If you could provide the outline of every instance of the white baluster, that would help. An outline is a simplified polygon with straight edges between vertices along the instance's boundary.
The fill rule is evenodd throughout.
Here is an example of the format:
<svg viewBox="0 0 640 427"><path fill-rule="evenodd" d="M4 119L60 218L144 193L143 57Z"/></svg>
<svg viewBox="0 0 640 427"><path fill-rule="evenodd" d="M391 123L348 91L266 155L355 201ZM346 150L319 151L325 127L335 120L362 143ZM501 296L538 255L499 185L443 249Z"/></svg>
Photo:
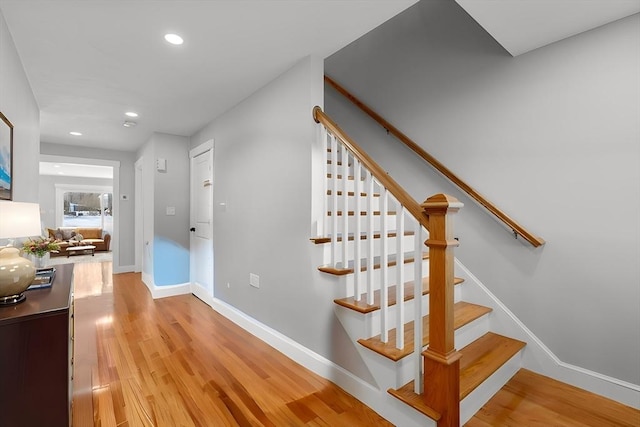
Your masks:
<svg viewBox="0 0 640 427"><path fill-rule="evenodd" d="M367 206L367 244L368 248L367 253L367 304L372 305L374 304L374 273L373 269L375 253L374 238L375 231L374 228L374 218L373 214L374 210L374 180L372 174L367 170L366 180Z"/></svg>
<svg viewBox="0 0 640 427"><path fill-rule="evenodd" d="M338 218L337 214L339 209L338 202L338 181L337 177L338 173L338 143L335 135L331 134L331 177L331 189L332 187L331 199L331 264L335 267L338 261Z"/></svg>
<svg viewBox="0 0 640 427"><path fill-rule="evenodd" d="M381 341L386 343L389 340L388 335L388 314L389 310L388 305L388 223L387 219L388 205L388 197L386 188L381 188L381 196L380 194L382 204L380 214L380 221L382 226L380 231L381 235L381 252L380 259L381 275L380 298L381 320Z"/></svg>
<svg viewBox="0 0 640 427"><path fill-rule="evenodd" d="M348 213L349 209L348 185L349 169L349 152L341 143L342 151L341 162L342 160L342 204L343 210L342 241L342 262L343 268L348 268L348 243L349 221L349 217Z"/></svg>
<svg viewBox="0 0 640 427"><path fill-rule="evenodd" d="M397 201L398 210L396 220L396 280L396 348L400 349L404 348L404 330L405 318L404 295L404 284L405 280L404 267L404 241L405 219L405 208ZM418 262L418 258L415 258L415 262Z"/></svg>
<svg viewBox="0 0 640 427"><path fill-rule="evenodd" d="M321 142L320 146L322 147L324 159L323 172L323 198L324 202L321 228L319 235L325 237L329 235L329 218L327 214L330 210L331 202L331 197L327 194L330 187L329 185L327 176L330 172L329 161L332 155L329 151L331 144L330 140L328 138L328 133L325 127L322 124L319 128L320 137L319 137Z"/></svg>
<svg viewBox="0 0 640 427"><path fill-rule="evenodd" d="M422 345L422 338L423 334L422 321L423 314L422 309L422 284L423 270L422 253L425 239L421 224L416 221L415 230L415 243L414 256L416 261L414 264L414 321L414 351L413 355L414 359L414 392L420 394L423 392Z"/></svg>
<svg viewBox="0 0 640 427"><path fill-rule="evenodd" d="M353 160L354 176L355 218L354 246L354 266L355 276L354 287L355 291L354 298L357 302L361 300L362 290L361 251L362 216L361 215L361 178L362 169L359 161L354 156Z"/></svg>

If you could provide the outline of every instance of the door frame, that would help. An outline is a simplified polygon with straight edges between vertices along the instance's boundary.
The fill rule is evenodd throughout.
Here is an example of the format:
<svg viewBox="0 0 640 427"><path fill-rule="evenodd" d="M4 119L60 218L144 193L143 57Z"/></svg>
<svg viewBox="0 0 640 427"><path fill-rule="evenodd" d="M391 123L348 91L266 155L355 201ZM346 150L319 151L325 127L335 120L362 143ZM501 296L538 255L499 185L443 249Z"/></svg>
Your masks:
<svg viewBox="0 0 640 427"><path fill-rule="evenodd" d="M209 151L212 171L211 176L213 180L214 169L214 140L210 139L195 147L189 151L190 165L190 227L194 227L195 221L195 211L194 207L195 199L195 189L193 183L194 179L193 175L194 173L193 162L196 157ZM194 233L190 232L190 287L192 294L212 306L215 292L214 271L211 271L212 295L203 294L200 287L195 285L194 280L195 262L196 258L193 253L193 245ZM213 227L211 227L209 238L213 244ZM210 251L213 257L213 246ZM213 196L210 201L213 203ZM211 208L213 214L213 205Z"/></svg>

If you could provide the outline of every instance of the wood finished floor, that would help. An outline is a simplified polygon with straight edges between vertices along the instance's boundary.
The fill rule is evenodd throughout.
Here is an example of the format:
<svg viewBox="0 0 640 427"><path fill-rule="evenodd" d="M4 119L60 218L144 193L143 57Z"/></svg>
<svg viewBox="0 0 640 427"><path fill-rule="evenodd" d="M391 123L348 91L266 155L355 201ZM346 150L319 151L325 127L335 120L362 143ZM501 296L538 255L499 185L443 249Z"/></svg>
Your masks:
<svg viewBox="0 0 640 427"><path fill-rule="evenodd" d="M333 384L310 372L238 327L191 295L152 300L139 275L129 273L112 276L111 262L75 264L75 345L73 427L202 426L329 426L333 427L392 426L370 409ZM556 427L586 427L617 426L640 427L640 411L549 379L541 379L522 370L467 423L466 427Z"/></svg>
<svg viewBox="0 0 640 427"><path fill-rule="evenodd" d="M74 427L101 426L135 427L145 426L392 426L363 404L330 382L312 373L246 332L191 295L152 300L139 275L131 273L111 275L111 263L88 263L75 266L75 354L73 422Z"/></svg>

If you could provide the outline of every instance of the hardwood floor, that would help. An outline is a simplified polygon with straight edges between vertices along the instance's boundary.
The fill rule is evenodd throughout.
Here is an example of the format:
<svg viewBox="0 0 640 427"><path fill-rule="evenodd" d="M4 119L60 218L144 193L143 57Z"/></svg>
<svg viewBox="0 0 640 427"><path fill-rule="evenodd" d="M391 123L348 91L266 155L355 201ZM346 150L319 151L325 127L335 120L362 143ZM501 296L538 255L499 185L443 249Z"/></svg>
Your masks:
<svg viewBox="0 0 640 427"><path fill-rule="evenodd" d="M392 426L375 412L330 382L310 372L243 330L191 295L152 300L139 275L131 273L111 275L111 263L86 263L75 266L75 359L73 425L77 427L98 426L136 427L143 426Z"/></svg>
<svg viewBox="0 0 640 427"><path fill-rule="evenodd" d="M551 427L640 427L640 411L586 391L524 369L522 369L464 426L469 427L492 427L496 426L513 427L532 426Z"/></svg>
<svg viewBox="0 0 640 427"><path fill-rule="evenodd" d="M139 275L131 273L112 275L110 262L75 264L75 342L73 423L74 427L201 426L329 426L333 427L392 426L376 413L330 382L312 373L246 332L191 295L152 300ZM640 411L549 379L541 379L528 371L522 370L467 423L467 427L591 426L640 426Z"/></svg>

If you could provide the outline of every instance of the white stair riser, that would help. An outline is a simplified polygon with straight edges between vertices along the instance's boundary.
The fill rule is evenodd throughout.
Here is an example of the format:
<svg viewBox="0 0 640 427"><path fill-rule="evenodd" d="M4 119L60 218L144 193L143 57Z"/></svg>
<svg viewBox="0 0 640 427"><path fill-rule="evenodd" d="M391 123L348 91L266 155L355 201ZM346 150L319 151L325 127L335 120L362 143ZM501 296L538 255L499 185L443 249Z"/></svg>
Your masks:
<svg viewBox="0 0 640 427"><path fill-rule="evenodd" d="M395 362L370 350L358 343L359 351L381 389L398 388L414 379L414 363L413 354ZM362 337L374 336L379 334L379 315L372 314L362 315L344 307L336 306L335 311L338 318L352 340L356 341ZM467 341L471 342L483 335L489 330L489 320L488 315L484 315L464 327L455 331L456 348L460 349L465 346ZM479 335L472 337L475 333Z"/></svg>
<svg viewBox="0 0 640 427"><path fill-rule="evenodd" d="M382 228L382 217L386 216L387 226L388 230L396 230L396 214L391 214L389 215L373 215L373 228L374 232L379 232ZM366 233L368 225L369 215L363 215L359 216L354 215L348 216L348 232L352 233L356 231L356 222L359 218L361 226L361 231ZM334 235L334 230L332 229L333 213L331 213L331 216L327 215L326 219L327 229L326 234ZM343 234L343 225L344 219L343 215L337 215L337 234ZM405 222L405 230L414 230L413 226L406 221ZM396 212L394 208L389 208L388 212ZM366 207L362 207L360 212L366 212ZM349 210L351 210L355 212L354 208Z"/></svg>
<svg viewBox="0 0 640 427"><path fill-rule="evenodd" d="M522 366L522 349L495 372L466 397L460 402L460 420L462 425L471 419L475 413L479 410L509 381Z"/></svg>
<svg viewBox="0 0 640 427"><path fill-rule="evenodd" d="M350 210L355 210L356 202L357 197L353 196L347 196L347 205ZM381 202L381 197L372 197L373 210L380 210ZM368 198L363 196L359 196L361 210L366 210L368 207ZM333 203L333 196L327 195L326 202L327 210L334 210ZM344 209L344 197L339 193L337 202L339 211ZM389 203L390 207L394 204Z"/></svg>
<svg viewBox="0 0 640 427"><path fill-rule="evenodd" d="M362 334L358 335L358 339L379 335L381 330L381 311L377 310L371 313L359 315L365 318L364 329L362 329ZM404 318L406 323L414 320L415 306L415 300L411 299L403 303L405 312ZM459 344L459 337L456 337L456 344L457 348L461 348L479 336L489 331L489 324L487 323L481 330L473 331L471 341L466 342L466 335L461 338L463 344ZM393 305L388 308L389 317L388 322L388 329L397 328L397 315L398 305ZM429 294L422 296L421 300L422 308L422 315L429 315ZM460 299L460 291L456 288L454 298L457 303ZM468 326L460 329L465 330Z"/></svg>
<svg viewBox="0 0 640 427"><path fill-rule="evenodd" d="M339 276L339 281L341 289L340 292L341 297L347 297L354 296L355 273L352 273L347 275ZM374 290L380 289L382 280L382 269L374 269L372 273L368 270L360 273L361 282L360 285L361 292L366 292L367 286L367 274L372 274ZM404 269L405 282L413 280L415 266L413 262L409 263L403 264L402 268ZM390 286L396 284L396 269L399 266L393 266L388 268L388 278ZM422 261L424 275L428 274L429 263L428 259Z"/></svg>
<svg viewBox="0 0 640 427"><path fill-rule="evenodd" d="M338 260L342 260L342 251L346 246L347 254L347 258L350 260L354 259L356 243L354 240L350 240L344 246L343 242L338 242ZM369 251L369 239L360 239L360 243L361 259L370 256ZM405 253L414 248L414 240L413 236L405 236L403 239L404 251ZM391 255L396 253L397 237L393 237L388 239L388 250ZM373 256L380 256L382 243L381 239L373 239L374 252ZM331 251L331 243L323 244L328 247ZM425 252L428 250L425 246Z"/></svg>

